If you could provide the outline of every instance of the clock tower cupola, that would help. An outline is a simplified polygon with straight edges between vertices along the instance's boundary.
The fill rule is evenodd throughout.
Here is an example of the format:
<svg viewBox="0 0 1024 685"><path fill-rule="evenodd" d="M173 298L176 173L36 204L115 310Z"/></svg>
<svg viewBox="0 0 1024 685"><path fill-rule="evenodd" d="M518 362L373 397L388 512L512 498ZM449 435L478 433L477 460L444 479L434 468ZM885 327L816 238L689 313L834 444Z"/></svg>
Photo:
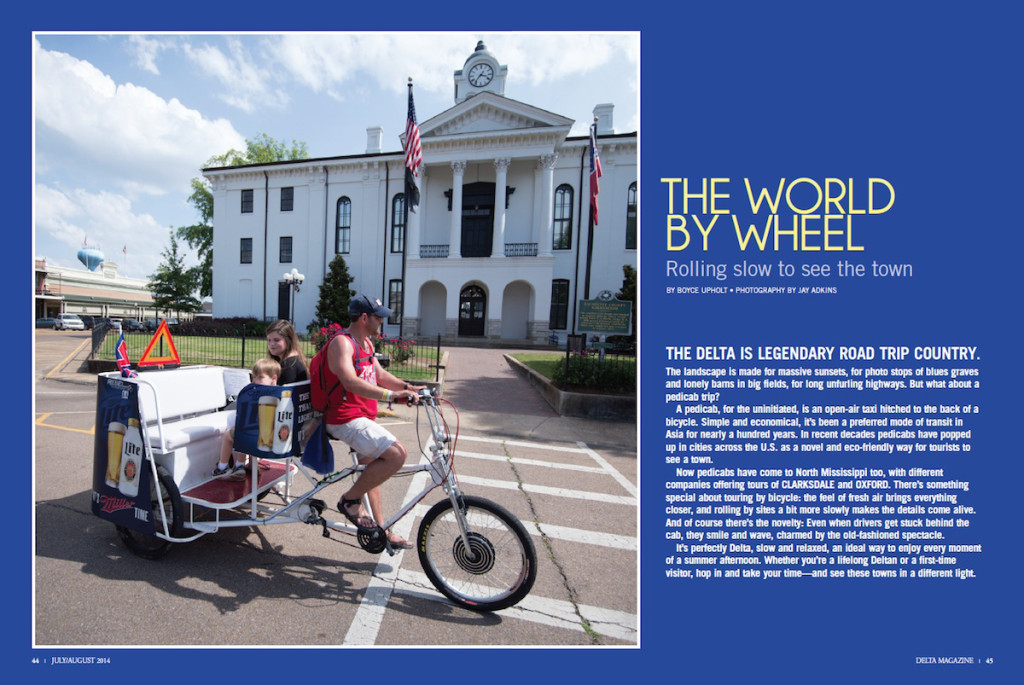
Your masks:
<svg viewBox="0 0 1024 685"><path fill-rule="evenodd" d="M466 61L462 69L454 71L455 103L460 103L472 96L485 91L503 95L507 73L507 66L499 64L497 60L487 49L482 39Z"/></svg>

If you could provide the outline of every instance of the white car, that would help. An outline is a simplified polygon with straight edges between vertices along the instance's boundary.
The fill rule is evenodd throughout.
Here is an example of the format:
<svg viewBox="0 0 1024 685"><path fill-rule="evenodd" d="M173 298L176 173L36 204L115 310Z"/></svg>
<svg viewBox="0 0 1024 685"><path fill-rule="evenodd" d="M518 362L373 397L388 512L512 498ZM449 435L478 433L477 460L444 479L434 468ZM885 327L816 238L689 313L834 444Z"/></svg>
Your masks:
<svg viewBox="0 0 1024 685"><path fill-rule="evenodd" d="M114 330L122 330L122 319L118 318L111 318L110 321L111 328Z"/></svg>
<svg viewBox="0 0 1024 685"><path fill-rule="evenodd" d="M78 315L66 313L61 313L54 319L54 330L85 330L85 325Z"/></svg>

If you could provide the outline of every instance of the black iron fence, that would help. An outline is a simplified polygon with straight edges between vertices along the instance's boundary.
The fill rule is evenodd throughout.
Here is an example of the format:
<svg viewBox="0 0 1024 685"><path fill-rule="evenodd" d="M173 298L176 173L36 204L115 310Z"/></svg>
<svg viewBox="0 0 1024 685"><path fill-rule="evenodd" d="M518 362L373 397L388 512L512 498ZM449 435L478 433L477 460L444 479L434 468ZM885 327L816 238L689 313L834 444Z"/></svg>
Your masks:
<svg viewBox="0 0 1024 685"><path fill-rule="evenodd" d="M607 342L589 339L584 335L567 335L564 363L560 365L553 380L557 386L565 390L574 389L619 394L631 394L636 392L636 362L635 345L626 340Z"/></svg>
<svg viewBox="0 0 1024 685"><path fill-rule="evenodd" d="M147 352L150 359L167 359L176 355L182 365L206 364L236 368L250 368L258 359L268 356L264 328L250 328L242 327L236 330L214 329L204 330L191 325L187 331L172 332L169 340L161 336L156 338L152 332L123 332L129 360L134 364L139 362ZM439 381L441 367L441 337L435 338L382 338L375 340L374 345L382 364L394 375L409 381ZM105 326L93 329L93 358L111 360L116 359L116 347L122 331ZM302 350L308 362L317 351L312 341L302 340Z"/></svg>

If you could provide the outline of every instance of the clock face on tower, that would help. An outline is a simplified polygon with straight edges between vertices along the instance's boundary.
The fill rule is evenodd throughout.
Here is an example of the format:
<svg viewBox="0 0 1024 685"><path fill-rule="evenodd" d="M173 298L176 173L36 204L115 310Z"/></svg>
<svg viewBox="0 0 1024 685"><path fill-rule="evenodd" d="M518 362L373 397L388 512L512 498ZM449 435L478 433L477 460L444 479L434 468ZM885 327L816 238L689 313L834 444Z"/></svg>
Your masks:
<svg viewBox="0 0 1024 685"><path fill-rule="evenodd" d="M476 87L482 87L488 84L493 79L494 73L492 67L488 64L483 63L473 66L470 70L468 76L468 80L470 84Z"/></svg>

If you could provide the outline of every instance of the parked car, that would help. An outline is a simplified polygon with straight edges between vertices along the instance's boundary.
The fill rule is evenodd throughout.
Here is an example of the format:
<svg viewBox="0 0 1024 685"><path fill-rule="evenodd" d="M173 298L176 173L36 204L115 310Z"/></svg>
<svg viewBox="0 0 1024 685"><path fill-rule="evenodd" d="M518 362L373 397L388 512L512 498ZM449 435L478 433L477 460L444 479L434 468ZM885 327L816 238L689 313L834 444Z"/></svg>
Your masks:
<svg viewBox="0 0 1024 685"><path fill-rule="evenodd" d="M78 315L66 313L61 313L55 318L53 326L54 330L85 330L85 325Z"/></svg>
<svg viewBox="0 0 1024 685"><path fill-rule="evenodd" d="M79 315L79 317L83 322L86 328L86 329L90 330L94 327L97 317L89 315Z"/></svg>
<svg viewBox="0 0 1024 685"><path fill-rule="evenodd" d="M51 317L44 317L42 318L36 318L35 328L54 328L55 319Z"/></svg>
<svg viewBox="0 0 1024 685"><path fill-rule="evenodd" d="M147 317L144 322L145 330L151 332L155 331L159 325L160 319L152 317Z"/></svg>
<svg viewBox="0 0 1024 685"><path fill-rule="evenodd" d="M123 330L130 332L137 331L144 331L145 329L144 325L137 320L132 318L128 318L123 320L122 325Z"/></svg>
<svg viewBox="0 0 1024 685"><path fill-rule="evenodd" d="M109 318L108 321L112 329L117 330L122 330L122 319L118 318Z"/></svg>

